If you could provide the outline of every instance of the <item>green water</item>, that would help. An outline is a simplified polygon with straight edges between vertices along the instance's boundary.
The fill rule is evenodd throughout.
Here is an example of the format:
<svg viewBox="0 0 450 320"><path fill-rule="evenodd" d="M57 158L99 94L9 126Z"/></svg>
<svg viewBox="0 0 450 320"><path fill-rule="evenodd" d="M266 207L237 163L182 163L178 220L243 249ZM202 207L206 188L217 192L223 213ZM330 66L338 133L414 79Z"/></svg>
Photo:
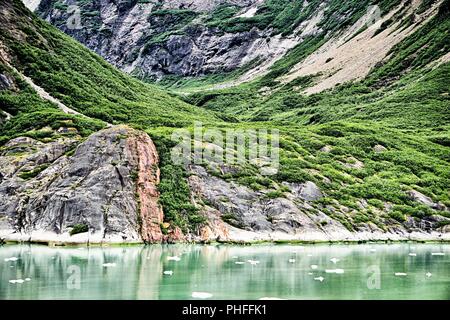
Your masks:
<svg viewBox="0 0 450 320"><path fill-rule="evenodd" d="M244 246L222 245L212 246L190 245L179 245L96 248L56 248L34 245L7 245L0 247L0 299L192 299L193 292L203 292L211 294L213 299L259 299L265 297L289 299L450 299L450 244L385 244L337 245L266 245ZM337 270L342 273L326 273L326 269ZM179 261L167 259L174 256L179 257ZM165 275L163 271L172 271L173 275ZM247 260L260 261L252 264ZM14 283L9 280L24 280ZM406 273L406 275L395 275L395 273ZM340 259L333 263L332 258Z"/></svg>

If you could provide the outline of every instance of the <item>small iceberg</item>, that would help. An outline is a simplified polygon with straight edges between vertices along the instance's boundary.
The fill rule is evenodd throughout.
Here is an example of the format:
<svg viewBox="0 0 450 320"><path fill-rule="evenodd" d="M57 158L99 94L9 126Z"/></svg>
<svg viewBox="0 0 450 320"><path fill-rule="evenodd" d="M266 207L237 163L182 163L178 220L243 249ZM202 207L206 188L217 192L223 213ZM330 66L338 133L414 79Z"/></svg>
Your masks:
<svg viewBox="0 0 450 320"><path fill-rule="evenodd" d="M335 264L341 260L337 258L333 258L329 260Z"/></svg>
<svg viewBox="0 0 450 320"><path fill-rule="evenodd" d="M409 256L417 256L417 254L415 253L409 253Z"/></svg>
<svg viewBox="0 0 450 320"><path fill-rule="evenodd" d="M192 297L195 298L205 299L210 298L213 296L211 293L205 292L192 292Z"/></svg>
<svg viewBox="0 0 450 320"><path fill-rule="evenodd" d="M29 278L25 278L25 281L31 281L31 279Z"/></svg>
<svg viewBox="0 0 450 320"><path fill-rule="evenodd" d="M9 283L14 284L19 283L17 284L21 284L25 282L25 280L21 279L18 279L14 280L9 280Z"/></svg>
<svg viewBox="0 0 450 320"><path fill-rule="evenodd" d="M171 256L167 257L167 260L172 261L180 261L181 259L180 257L176 256Z"/></svg>
<svg viewBox="0 0 450 320"><path fill-rule="evenodd" d="M430 254L433 256L443 256L446 254L442 252L435 252Z"/></svg>
<svg viewBox="0 0 450 320"><path fill-rule="evenodd" d="M5 258L4 260L5 262L12 261L16 261L19 259L16 257L12 257L8 258Z"/></svg>
<svg viewBox="0 0 450 320"><path fill-rule="evenodd" d="M322 282L324 281L324 278L322 277L317 277L315 278L314 279L314 280Z"/></svg>
<svg viewBox="0 0 450 320"><path fill-rule="evenodd" d="M407 276L407 273L404 273L398 272L393 274L396 276Z"/></svg>
<svg viewBox="0 0 450 320"><path fill-rule="evenodd" d="M315 270L316 269L319 267L316 265L311 265L311 267L310 265L311 269Z"/></svg>
<svg viewBox="0 0 450 320"><path fill-rule="evenodd" d="M344 273L344 269L328 269L324 271L327 273L331 273L342 274Z"/></svg>
<svg viewBox="0 0 450 320"><path fill-rule="evenodd" d="M247 263L248 261L251 265L255 265L261 263L259 261L255 260L247 260Z"/></svg>
<svg viewBox="0 0 450 320"><path fill-rule="evenodd" d="M429 279L432 275L430 272L427 272L426 275Z"/></svg>
<svg viewBox="0 0 450 320"><path fill-rule="evenodd" d="M116 263L105 263L104 262L103 267L115 267L116 265Z"/></svg>
<svg viewBox="0 0 450 320"><path fill-rule="evenodd" d="M171 270L166 270L168 271L164 271L163 274L166 275L173 275L173 271Z"/></svg>
<svg viewBox="0 0 450 320"><path fill-rule="evenodd" d="M246 263L241 261L236 261L235 264L242 265Z"/></svg>
<svg viewBox="0 0 450 320"><path fill-rule="evenodd" d="M289 263L295 263L296 261L296 259L289 259Z"/></svg>
<svg viewBox="0 0 450 320"><path fill-rule="evenodd" d="M309 272L308 275L313 275L313 273L311 272Z"/></svg>

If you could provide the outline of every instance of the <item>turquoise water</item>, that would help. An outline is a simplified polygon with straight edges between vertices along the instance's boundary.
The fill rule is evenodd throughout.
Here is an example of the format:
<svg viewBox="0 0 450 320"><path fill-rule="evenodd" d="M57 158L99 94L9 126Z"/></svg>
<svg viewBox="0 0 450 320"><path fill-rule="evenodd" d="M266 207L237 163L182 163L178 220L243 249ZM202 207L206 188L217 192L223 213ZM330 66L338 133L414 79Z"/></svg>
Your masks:
<svg viewBox="0 0 450 320"><path fill-rule="evenodd" d="M35 245L5 245L0 247L0 299L192 299L199 296L214 299L251 299L270 298L293 299L450 299L450 244L385 244L335 245L262 245L246 246L224 245L162 245L127 247L91 248L57 248Z"/></svg>

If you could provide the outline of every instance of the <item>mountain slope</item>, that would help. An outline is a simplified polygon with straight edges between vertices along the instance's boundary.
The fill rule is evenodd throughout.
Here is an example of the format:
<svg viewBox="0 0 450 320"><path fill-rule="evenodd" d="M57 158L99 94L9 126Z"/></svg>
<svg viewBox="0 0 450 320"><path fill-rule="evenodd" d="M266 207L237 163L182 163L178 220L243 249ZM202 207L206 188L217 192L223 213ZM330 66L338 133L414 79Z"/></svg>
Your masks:
<svg viewBox="0 0 450 320"><path fill-rule="evenodd" d="M162 207L164 216L154 224L161 234L173 234L179 239L199 241L302 240L309 241L407 239L448 240L450 215L450 161L448 104L448 67L445 43L448 14L442 6L429 21L391 49L389 59L373 69L365 79L322 92L306 95L303 89L314 83L314 77L301 77L289 82L278 81L297 63L325 43L324 38L311 37L278 61L264 77L232 88L202 91L182 97L184 101L160 88L139 81L115 69L95 54L28 11L18 0L0 4L1 67L0 72L0 109L4 111L0 126L0 160L6 163L28 163L11 174L1 170L0 192L5 192L2 205L16 198L26 209L28 188L15 191L11 184L24 187L40 183L46 167L37 162L33 145L49 147L61 144L59 138L76 137L75 145L80 145L87 136L94 146L101 140L96 132L108 125L124 123L147 132L155 142L161 175L159 203ZM177 127L192 133L194 121L201 121L205 129L216 129L223 134L230 130L279 129L279 170L273 175L263 175L260 169L266 159L260 158L237 163L222 163L213 157L205 157L202 163L184 166L172 162L171 153L177 142L170 137ZM250 2L233 1L245 7L244 16L256 15L250 20L262 29L274 21L270 7L263 11L265 18L258 17ZM204 135L195 147L203 151L222 150L224 155L237 151ZM364 14L367 3L337 6L337 2L331 2L338 13L358 9L360 16L345 23L351 25ZM245 17L236 24L227 23L229 17L218 15L215 22L224 22L222 28L244 28L248 22ZM279 18L274 36L289 32L295 23ZM340 24L329 10L324 28L334 29ZM98 187L106 189L102 181L111 181L111 171L101 170ZM88 230L98 230L98 225L82 216L74 223L87 223ZM31 147L20 145L24 136L36 140ZM101 165L106 169L128 164L113 161ZM194 0L195 9L208 11L218 7L204 7ZM131 170L124 179L125 185L137 176ZM383 4L384 12L390 12L397 3ZM135 1L124 1L125 12L134 6ZM96 162L104 159L101 155L89 150ZM72 151L68 149L61 159L72 159ZM147 177L135 185L144 186L152 179ZM80 114L65 113L62 105ZM126 159L122 151L117 151L117 158ZM25 77L29 77L36 86L29 86ZM71 203L71 196L57 200ZM137 207L140 197L130 199ZM58 190L70 195L70 188ZM39 87L48 95L38 95ZM125 138L120 135L118 141L120 146ZM75 170L82 177L86 170ZM51 0L40 4L55 5ZM171 4L178 6L185 2L179 1ZM277 0L265 3L276 5ZM97 218L100 211L92 211Z"/></svg>

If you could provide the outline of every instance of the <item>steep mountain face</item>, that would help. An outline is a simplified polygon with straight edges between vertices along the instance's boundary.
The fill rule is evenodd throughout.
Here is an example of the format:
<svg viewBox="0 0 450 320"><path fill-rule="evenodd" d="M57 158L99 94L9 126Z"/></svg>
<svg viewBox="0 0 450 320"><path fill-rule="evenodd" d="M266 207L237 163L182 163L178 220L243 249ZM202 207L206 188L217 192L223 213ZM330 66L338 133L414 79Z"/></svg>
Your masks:
<svg viewBox="0 0 450 320"><path fill-rule="evenodd" d="M143 1L25 1L41 15L124 70L146 78L151 77L182 92L182 96L138 80L112 67L97 55L27 10L19 0L0 2L0 238L41 241L86 242L156 242L181 240L206 241L307 240L315 241L403 239L448 240L450 235L450 130L448 1L353 1L343 4L339 1ZM200 121L205 129L234 130L279 129L278 172L264 176L259 169L265 157L232 164L206 157L202 164L178 165L170 157L177 142L170 137L176 128L191 132L194 121ZM222 150L224 154L235 153L234 147L225 146L205 134L198 143L203 151ZM83 29L68 29L66 21L76 25L72 4L79 7ZM377 4L382 18L369 27L364 22L378 11L367 10L371 4Z"/></svg>
<svg viewBox="0 0 450 320"><path fill-rule="evenodd" d="M41 0L35 11L48 21L87 46L121 69L141 78L173 81L188 76L198 77L215 75L223 81L223 74L232 73L232 79L216 87L229 87L267 75L272 67L296 51L301 50L305 56L295 57L283 74L271 75L283 84L301 77L318 76L317 83L305 92L310 93L320 92L345 82L364 79L373 67L383 62L393 47L427 23L436 14L442 1L350 1L344 4L336 0L296 0L292 1L276 0L208 1L137 1L101 1ZM75 28L69 23L76 17L80 25ZM76 13L73 5L77 5Z"/></svg>

